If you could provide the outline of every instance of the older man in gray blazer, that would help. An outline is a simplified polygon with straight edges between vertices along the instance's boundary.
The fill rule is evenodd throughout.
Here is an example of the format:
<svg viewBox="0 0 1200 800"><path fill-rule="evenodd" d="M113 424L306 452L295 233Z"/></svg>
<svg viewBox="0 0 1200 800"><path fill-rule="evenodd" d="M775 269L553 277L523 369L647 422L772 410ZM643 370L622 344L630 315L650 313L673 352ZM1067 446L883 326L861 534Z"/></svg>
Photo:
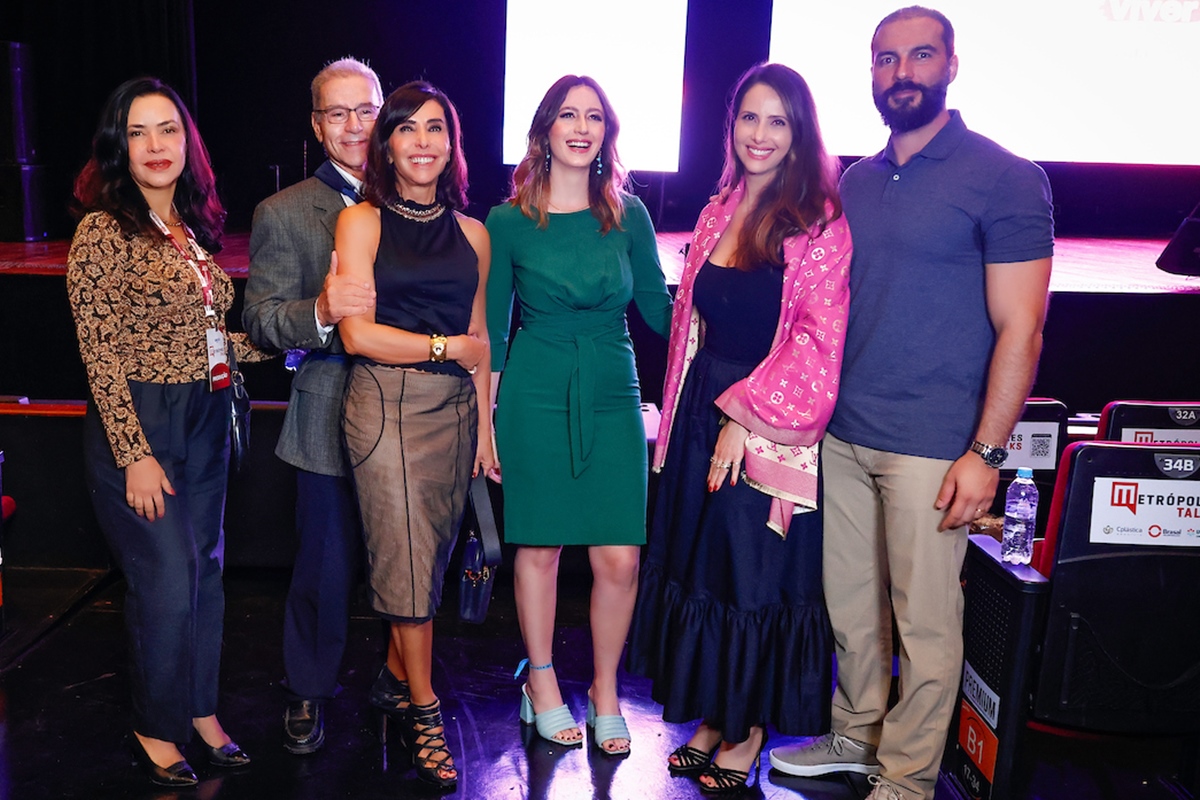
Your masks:
<svg viewBox="0 0 1200 800"><path fill-rule="evenodd" d="M284 716L285 748L295 754L315 753L324 743L323 703L334 696L348 629L350 600L360 563L361 527L341 435L341 405L349 365L335 325L344 317L366 312L375 305L372 285L352 282L338 273L333 251L336 222L340 211L356 202L364 173L370 136L383 98L378 75L362 62L348 58L328 64L312 81L312 129L329 157L309 178L264 200L255 211L250 246L251 263L243 319L246 330L258 345L288 352L288 363L295 368L288 410L275 454L298 470L296 518L299 545L285 609L283 648L288 698ZM400 699L386 694L395 684L385 667L371 700L394 706Z"/></svg>

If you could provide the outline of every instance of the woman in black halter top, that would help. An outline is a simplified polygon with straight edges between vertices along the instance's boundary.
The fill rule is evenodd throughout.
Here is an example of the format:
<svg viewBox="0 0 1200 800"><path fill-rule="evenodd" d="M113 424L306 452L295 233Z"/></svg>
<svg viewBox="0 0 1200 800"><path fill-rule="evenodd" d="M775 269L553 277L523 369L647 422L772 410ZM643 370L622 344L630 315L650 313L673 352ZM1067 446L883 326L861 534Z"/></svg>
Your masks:
<svg viewBox="0 0 1200 800"><path fill-rule="evenodd" d="M340 214L336 236L339 270L375 286L378 300L372 312L343 320L338 327L347 351L355 356L345 399L344 430L362 515L373 607L389 623L401 664L391 665L397 695L411 702L399 706L419 777L442 787L454 786L458 777L444 735L440 704L431 684L432 620L440 602L443 577L464 511L468 482L473 473L494 468L490 415L478 413L476 398L491 396L483 293L491 249L484 225L457 212L466 206L466 168L456 110L445 95L425 82L402 85L386 99L372 134L364 191L367 201Z"/></svg>

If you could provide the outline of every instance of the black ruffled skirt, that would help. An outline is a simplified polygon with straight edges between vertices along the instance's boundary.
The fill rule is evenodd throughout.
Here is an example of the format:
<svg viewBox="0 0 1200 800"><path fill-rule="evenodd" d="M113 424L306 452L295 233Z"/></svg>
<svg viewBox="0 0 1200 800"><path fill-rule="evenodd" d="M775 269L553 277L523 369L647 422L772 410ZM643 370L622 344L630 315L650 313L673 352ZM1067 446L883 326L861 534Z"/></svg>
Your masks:
<svg viewBox="0 0 1200 800"><path fill-rule="evenodd" d="M702 349L696 356L684 384L660 486L629 644L629 670L653 679L652 698L664 707L663 718L671 723L702 719L721 730L728 741L744 741L751 726L768 723L786 735L817 735L829 730L832 680L831 633L821 585L822 524L819 510L793 517L786 540L766 526L771 498L742 482L709 494L705 482L720 426L721 413L713 402L730 385L746 376L755 365L723 360Z"/></svg>

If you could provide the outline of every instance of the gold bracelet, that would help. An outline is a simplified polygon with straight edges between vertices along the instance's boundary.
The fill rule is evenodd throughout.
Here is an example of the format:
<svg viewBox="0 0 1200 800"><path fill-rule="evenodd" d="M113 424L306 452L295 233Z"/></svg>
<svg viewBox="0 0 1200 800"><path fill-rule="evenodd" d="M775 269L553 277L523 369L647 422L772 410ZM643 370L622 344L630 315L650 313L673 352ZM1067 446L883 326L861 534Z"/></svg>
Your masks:
<svg viewBox="0 0 1200 800"><path fill-rule="evenodd" d="M430 361L441 363L446 362L447 350L447 336L440 334L430 334Z"/></svg>

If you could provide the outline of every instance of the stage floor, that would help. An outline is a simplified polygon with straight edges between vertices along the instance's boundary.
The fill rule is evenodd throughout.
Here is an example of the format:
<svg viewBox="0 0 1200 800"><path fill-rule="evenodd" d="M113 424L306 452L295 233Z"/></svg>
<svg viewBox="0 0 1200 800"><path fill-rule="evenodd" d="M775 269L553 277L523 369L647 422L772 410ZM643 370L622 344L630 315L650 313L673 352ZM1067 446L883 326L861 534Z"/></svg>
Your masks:
<svg viewBox="0 0 1200 800"><path fill-rule="evenodd" d="M286 575L257 570L226 575L227 606L219 714L225 727L255 761L240 773L217 770L205 765L194 742L187 752L203 780L197 792L156 792L130 764L130 715L123 619L124 582L112 581L0 677L0 798L19 800L166 798L315 800L319 798L412 798L437 796L419 783L401 742L378 743L365 695L381 661L381 627L359 597L340 680L344 688L327 706L326 747L314 756L290 756L282 748L283 670L280 643ZM663 723L646 679L622 674L623 708L633 735L633 752L625 759L607 758L591 746L566 750L530 737L517 718L519 686L511 673L523 654L512 597L511 572L506 564L484 627L457 621L457 599L451 586L435 627L433 682L443 701L449 739L461 775L456 797L466 800L701 800L696 781L668 776L665 757L691 734L691 724ZM1182 796L1172 778L1180 740L1172 738L1069 740L1034 733L1023 754L1018 796L1046 800L1117 798L1124 800L1178 800ZM587 582L564 580L559 608L559 629L554 656L566 702L581 720L590 673L590 639L586 622ZM770 770L765 758L760 785L742 796L764 800L860 800L870 788L861 775L795 779ZM957 800L945 781L939 783L935 800ZM797 742L772 731L770 745Z"/></svg>
<svg viewBox="0 0 1200 800"><path fill-rule="evenodd" d="M1158 270L1155 261L1166 245L1166 240L1062 238L1056 241L1051 287L1052 292L1128 294L1200 293L1200 277L1172 275ZM40 243L0 243L0 273L33 274L61 274L65 269L69 245L65 240ZM683 267L683 252L691 237L691 232L664 232L657 235L660 261L669 284L677 284ZM216 260L233 278L246 278L249 262L249 233L229 234L225 240L225 248Z"/></svg>

